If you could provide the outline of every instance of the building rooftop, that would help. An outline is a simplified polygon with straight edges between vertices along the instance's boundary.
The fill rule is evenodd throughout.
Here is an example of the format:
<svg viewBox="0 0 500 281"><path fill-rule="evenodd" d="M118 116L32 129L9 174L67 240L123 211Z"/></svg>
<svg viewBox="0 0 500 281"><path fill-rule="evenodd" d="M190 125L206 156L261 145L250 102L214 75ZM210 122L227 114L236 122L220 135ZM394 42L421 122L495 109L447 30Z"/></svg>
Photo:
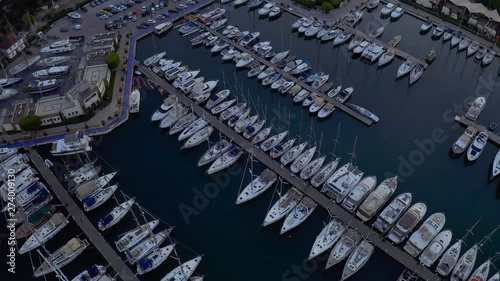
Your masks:
<svg viewBox="0 0 500 281"><path fill-rule="evenodd" d="M88 65L84 73L83 80L87 80L95 84L99 83L104 80L105 80L109 70L108 66L105 64L100 64L96 65Z"/></svg>
<svg viewBox="0 0 500 281"><path fill-rule="evenodd" d="M10 122L13 123L18 123L21 119L27 115L32 114L34 114L36 110L36 105L30 101L24 101L26 102L21 102L16 104L14 107L13 111L11 113L11 117L12 115Z"/></svg>
<svg viewBox="0 0 500 281"><path fill-rule="evenodd" d="M75 107L74 103L70 100L63 96L47 96L49 97L44 97L38 101L36 110L36 114L41 117L54 116L59 116L60 112Z"/></svg>
<svg viewBox="0 0 500 281"><path fill-rule="evenodd" d="M6 39L1 42L0 43L0 49L7 49L19 40L13 37L10 37Z"/></svg>

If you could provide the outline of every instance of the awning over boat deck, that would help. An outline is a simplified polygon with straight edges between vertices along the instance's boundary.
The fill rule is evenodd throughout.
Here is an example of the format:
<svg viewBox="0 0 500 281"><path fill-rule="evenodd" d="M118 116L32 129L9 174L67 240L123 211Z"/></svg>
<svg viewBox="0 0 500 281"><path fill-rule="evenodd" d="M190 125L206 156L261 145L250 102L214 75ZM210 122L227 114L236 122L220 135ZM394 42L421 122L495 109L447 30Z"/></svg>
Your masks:
<svg viewBox="0 0 500 281"><path fill-rule="evenodd" d="M500 23L500 15L499 15L497 10L490 10L483 5L484 4L477 3L473 3L468 0L450 0L450 2L460 7L465 7L470 13L477 14L481 14L487 17L491 20Z"/></svg>
<svg viewBox="0 0 500 281"><path fill-rule="evenodd" d="M78 199L81 201L83 200L90 195L98 188L95 181L93 180L79 186L76 188L75 189L75 193Z"/></svg>

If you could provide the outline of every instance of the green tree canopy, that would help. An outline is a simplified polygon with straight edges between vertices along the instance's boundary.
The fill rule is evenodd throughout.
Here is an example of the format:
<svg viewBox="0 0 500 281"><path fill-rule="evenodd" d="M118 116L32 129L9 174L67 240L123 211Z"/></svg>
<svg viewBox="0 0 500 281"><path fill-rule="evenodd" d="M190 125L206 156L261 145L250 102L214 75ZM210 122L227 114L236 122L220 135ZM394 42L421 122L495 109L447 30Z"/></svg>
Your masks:
<svg viewBox="0 0 500 281"><path fill-rule="evenodd" d="M326 13L329 13L332 9L333 8L331 3L327 2L325 2L321 5L321 9Z"/></svg>
<svg viewBox="0 0 500 281"><path fill-rule="evenodd" d="M20 128L24 131L33 131L39 129L41 126L41 120L39 116L37 115L27 115L20 120L19 124Z"/></svg>
<svg viewBox="0 0 500 281"><path fill-rule="evenodd" d="M118 68L120 64L120 56L118 55L119 54L115 52L106 57L106 62L109 68L113 70L114 69Z"/></svg>
<svg viewBox="0 0 500 281"><path fill-rule="evenodd" d="M335 8L338 8L340 4L340 0L330 0L331 5Z"/></svg>

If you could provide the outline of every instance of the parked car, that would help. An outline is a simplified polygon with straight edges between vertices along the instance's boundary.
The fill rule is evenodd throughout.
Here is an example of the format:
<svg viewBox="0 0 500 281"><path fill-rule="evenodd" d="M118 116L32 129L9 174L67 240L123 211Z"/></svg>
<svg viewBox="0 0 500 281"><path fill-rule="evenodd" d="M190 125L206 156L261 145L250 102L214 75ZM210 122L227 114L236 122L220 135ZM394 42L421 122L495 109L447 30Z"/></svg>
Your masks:
<svg viewBox="0 0 500 281"><path fill-rule="evenodd" d="M79 9L83 12L88 12L88 9L84 6L83 6Z"/></svg>
<svg viewBox="0 0 500 281"><path fill-rule="evenodd" d="M59 30L61 32L68 32L69 30L70 29L64 27Z"/></svg>
<svg viewBox="0 0 500 281"><path fill-rule="evenodd" d="M165 3L161 2L159 4L160 9L164 8L164 4Z"/></svg>
<svg viewBox="0 0 500 281"><path fill-rule="evenodd" d="M73 27L74 30L80 30L82 28L80 24L75 24Z"/></svg>

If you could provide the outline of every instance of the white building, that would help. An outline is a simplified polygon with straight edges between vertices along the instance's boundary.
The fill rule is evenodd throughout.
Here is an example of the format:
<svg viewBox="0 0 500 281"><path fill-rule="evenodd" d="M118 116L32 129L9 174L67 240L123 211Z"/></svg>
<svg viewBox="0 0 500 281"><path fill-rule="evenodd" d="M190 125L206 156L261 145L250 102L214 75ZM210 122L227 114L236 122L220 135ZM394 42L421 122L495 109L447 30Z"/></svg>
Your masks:
<svg viewBox="0 0 500 281"><path fill-rule="evenodd" d="M1 42L0 43L0 53L9 60L13 59L14 58L26 48L25 42L22 38L18 39L18 40L14 38L7 38L7 39Z"/></svg>

